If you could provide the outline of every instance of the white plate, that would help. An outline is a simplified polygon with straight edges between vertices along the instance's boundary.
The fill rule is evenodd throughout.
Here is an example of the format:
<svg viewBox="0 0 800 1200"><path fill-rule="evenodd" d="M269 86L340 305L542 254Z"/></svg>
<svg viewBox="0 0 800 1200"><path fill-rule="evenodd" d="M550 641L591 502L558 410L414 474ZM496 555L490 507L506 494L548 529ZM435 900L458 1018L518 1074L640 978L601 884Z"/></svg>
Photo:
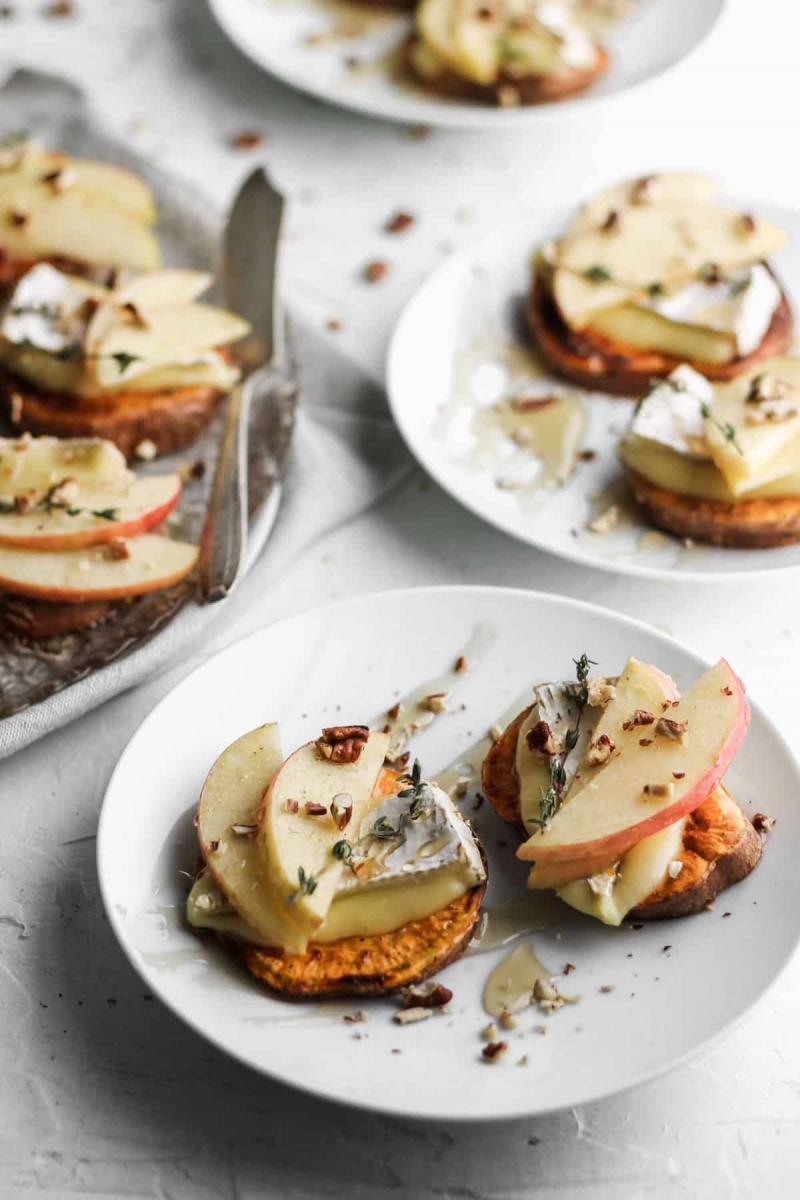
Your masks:
<svg viewBox="0 0 800 1200"><path fill-rule="evenodd" d="M144 721L123 754L106 793L98 834L98 869L107 916L129 959L149 988L192 1028L243 1063L302 1089L340 1102L413 1117L460 1119L512 1118L582 1104L629 1087L678 1063L739 1019L777 977L797 944L800 922L798 768L787 746L758 708L727 782L747 812L765 806L779 824L754 875L725 894L712 913L639 929L609 929L564 907L558 933L533 935L534 948L552 970L574 962L569 984L582 1000L547 1019L547 1037L530 1031L545 1018L531 1011L509 1035L511 1051L497 1066L481 1061L481 986L501 952L465 957L440 974L454 993L450 1015L403 1028L392 1023L390 1001L293 1005L270 997L212 940L200 939L181 924L182 902L198 849L191 819L200 788L212 760L239 734L267 720L279 719L284 747L295 747L334 719L364 721L385 709L401 693L447 669L478 631L483 650L473 654L454 713L444 716L419 737L415 750L429 773L457 757L532 681L571 673L571 659L585 651L598 661L598 672L616 672L630 653L657 663L685 687L704 667L699 657L641 623L569 599L494 588L433 588L375 594L284 620L223 651L181 682ZM474 814L490 861L492 904L524 891L525 867L513 857L514 837L485 804ZM367 1008L368 1020L357 1027L343 1022L342 1013ZM527 1052L529 1067L514 1065Z"/></svg>
<svg viewBox="0 0 800 1200"><path fill-rule="evenodd" d="M422 284L403 311L390 344L387 369L388 394L393 415L410 449L436 482L479 517L520 540L575 562L623 574L701 582L739 579L800 567L800 544L771 550L740 550L698 545L686 546L682 540L657 533L645 523L623 484L616 456L617 440L629 421L635 402L594 392L585 402L590 424L581 444L597 453L593 462L581 462L564 487L534 495L500 489L495 482L507 468L497 455L476 452L478 442L468 428L479 407L509 394L511 376L524 380L527 364L534 370L534 359L523 313L532 251L565 227L567 211L532 211L525 219L450 257ZM772 259L790 296L797 296L796 284L800 285L800 213L754 202L748 206L788 230L790 246ZM622 519L611 534L589 532L586 523L613 503L621 507ZM519 361L510 375L503 355L510 345ZM571 389L552 376L554 387ZM501 439L498 453L509 446L508 439ZM515 456L533 461L522 450Z"/></svg>
<svg viewBox="0 0 800 1200"><path fill-rule="evenodd" d="M466 101L441 99L408 82L399 81L397 69L388 67L411 29L410 16L388 10L371 13L364 4L337 5L336 0L209 0L210 7L230 39L253 61L285 83L330 103L384 119L435 126L496 129L535 124L554 114L583 111L588 115L592 105L616 97L661 75L694 51L714 28L726 0L640 0L640 8L610 32L606 39L613 60L608 74L585 93L557 104L509 109L493 108ZM355 37L330 36L329 32L347 22L360 22L365 32ZM365 66L353 71L346 60L353 58ZM308 44L318 34L329 36L317 44Z"/></svg>

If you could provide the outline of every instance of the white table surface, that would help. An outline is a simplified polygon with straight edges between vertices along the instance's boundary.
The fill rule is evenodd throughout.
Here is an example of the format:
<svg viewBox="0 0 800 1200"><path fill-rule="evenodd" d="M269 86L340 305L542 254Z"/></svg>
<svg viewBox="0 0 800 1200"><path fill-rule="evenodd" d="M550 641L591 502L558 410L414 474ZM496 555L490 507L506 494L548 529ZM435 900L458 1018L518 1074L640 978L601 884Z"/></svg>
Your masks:
<svg viewBox="0 0 800 1200"><path fill-rule="evenodd" d="M400 490L299 557L265 596L243 589L231 604L225 627L178 668L0 765L0 1007L0 1195L181 1200L333 1197L482 1198L785 1197L800 1191L800 962L796 961L760 1008L732 1035L689 1065L624 1097L546 1119L495 1127L426 1126L360 1115L308 1100L224 1060L147 996L114 942L100 908L94 860L96 818L109 773L138 722L181 674L227 641L282 615L324 600L390 586L446 582L495 582L567 593L649 620L711 657L725 652L790 739L800 736L797 697L799 578L731 588L659 585L580 570L525 548L488 529L415 473ZM451 247L544 197L577 198L593 183L668 165L695 166L721 174L735 191L799 205L797 75L800 7L786 0L731 0L723 24L699 54L663 81L585 121L502 136L436 133L420 142L404 130L326 109L269 81L223 40L201 0L78 0L74 18L44 20L41 0L16 0L17 16L0 24L0 69L17 62L69 75L86 87L112 129L223 202L244 170L262 156L293 202L286 278L293 304L321 326L332 316L344 322L336 341L378 375L393 319L418 280ZM403 237L387 238L380 226L397 207L417 213L419 223ZM247 153L230 149L229 137L245 127L264 130L264 149ZM358 278L364 261L389 259L390 276L372 289ZM686 1004L703 1003L702 980L687 981Z"/></svg>

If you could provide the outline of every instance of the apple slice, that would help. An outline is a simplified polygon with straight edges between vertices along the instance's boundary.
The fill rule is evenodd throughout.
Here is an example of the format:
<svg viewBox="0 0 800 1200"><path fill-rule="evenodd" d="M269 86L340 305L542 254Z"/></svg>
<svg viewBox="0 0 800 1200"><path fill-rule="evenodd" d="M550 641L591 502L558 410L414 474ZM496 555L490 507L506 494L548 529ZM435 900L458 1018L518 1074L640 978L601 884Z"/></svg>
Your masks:
<svg viewBox="0 0 800 1200"><path fill-rule="evenodd" d="M106 543L118 538L130 538L154 528L176 507L181 493L181 480L177 474L136 478L125 489L78 489L68 508L33 508L29 511L5 513L0 509L0 545L46 551L66 550Z"/></svg>
<svg viewBox="0 0 800 1200"><path fill-rule="evenodd" d="M153 224L158 216L152 191L144 181L132 172L111 164L73 157L46 149L30 141L22 150L13 167L0 171L0 191L23 184L43 183L56 194L60 185L57 178L48 181L45 177L52 176L59 171L65 171L64 179L70 189L95 195L144 224Z"/></svg>
<svg viewBox="0 0 800 1200"><path fill-rule="evenodd" d="M591 277L601 274L604 281L646 289L656 282L665 286L686 281L697 276L705 263L714 263L724 271L765 259L785 246L786 236L783 230L763 219L754 219L752 227L743 224L741 212L713 205L677 203L663 207L630 206L621 214L619 230L610 235L599 229L566 236L556 244L557 265Z"/></svg>
<svg viewBox="0 0 800 1200"><path fill-rule="evenodd" d="M613 863L629 848L694 810L719 783L744 738L750 715L742 684L724 659L702 676L666 714L656 714L653 724L631 724L624 744L605 766L579 785L545 830L536 833L517 851L519 858L543 863L571 859L604 859ZM673 722L688 724L684 740L679 740L658 731L658 718L665 715Z"/></svg>
<svg viewBox="0 0 800 1200"><path fill-rule="evenodd" d="M53 437L0 438L0 495L9 497L26 492L44 492L66 478L73 478L81 485L89 488L110 490L123 489L133 480L133 474L128 470L125 458L112 442L88 438L60 439Z"/></svg>
<svg viewBox="0 0 800 1200"><path fill-rule="evenodd" d="M705 436L713 459L735 496L790 473L796 468L800 451L800 357L788 355L764 360L742 377L716 388L710 416L705 420Z"/></svg>
<svg viewBox="0 0 800 1200"><path fill-rule="evenodd" d="M663 172L614 185L602 191L582 204L569 227L568 233L584 232L603 224L611 211L619 212L633 204L637 204L657 207L677 203L709 203L719 194L719 184L708 176L692 172Z"/></svg>
<svg viewBox="0 0 800 1200"><path fill-rule="evenodd" d="M593 282L584 275L560 268L552 272L552 292L560 313L570 327L579 330L586 327L594 314L634 301L643 294L639 290L607 281Z"/></svg>
<svg viewBox="0 0 800 1200"><path fill-rule="evenodd" d="M147 273L139 276L127 283L117 292L110 293L110 298L116 303L121 304L132 303L143 313L165 306L190 304L211 287L213 278L210 273L187 269L170 268Z"/></svg>
<svg viewBox="0 0 800 1200"><path fill-rule="evenodd" d="M682 360L714 364L728 363L737 355L737 347L734 335L687 322L676 321L650 309L630 303L591 313L583 326L610 339L618 345L637 349L658 351Z"/></svg>
<svg viewBox="0 0 800 1200"><path fill-rule="evenodd" d="M220 889L239 914L270 946L279 947L290 953L305 953L308 938L292 921L286 905L278 899L269 881L255 837L258 810L265 790L281 765L282 759L278 725L270 723L248 732L227 747L212 766L200 795L196 821L200 845L208 869Z"/></svg>
<svg viewBox="0 0 800 1200"><path fill-rule="evenodd" d="M146 533L126 543L127 558L116 558L110 546L98 546L75 550L49 552L0 546L0 590L32 598L64 603L78 603L124 599L167 587L181 580L192 571L197 561L198 551L196 547L160 535Z"/></svg>
<svg viewBox="0 0 800 1200"><path fill-rule="evenodd" d="M124 267L140 271L154 270L160 263L160 248L152 230L120 209L94 194L69 189L59 194L44 185L22 185L0 191L0 242L8 255L23 258L36 258L58 255L96 265Z"/></svg>
<svg viewBox="0 0 800 1200"><path fill-rule="evenodd" d="M304 744L286 760L274 777L265 795L260 820L258 842L274 888L288 906L295 920L309 933L322 926L342 876L344 864L332 854L333 845L359 829L361 820L371 807L389 742L388 735L372 730L356 762L334 762L322 756L315 742ZM336 795L349 795L352 805L352 814L344 831L339 829L330 812L330 804ZM306 812L306 804L324 806L325 814L314 816ZM303 886L303 880L311 881L311 886Z"/></svg>
<svg viewBox="0 0 800 1200"><path fill-rule="evenodd" d="M174 364L188 364L215 348L238 340L249 331L248 323L232 313L204 304L172 304L156 309L151 324L137 325L122 323L112 325L94 345L91 372L99 385L110 391L116 390L123 379L127 382L161 365Z"/></svg>

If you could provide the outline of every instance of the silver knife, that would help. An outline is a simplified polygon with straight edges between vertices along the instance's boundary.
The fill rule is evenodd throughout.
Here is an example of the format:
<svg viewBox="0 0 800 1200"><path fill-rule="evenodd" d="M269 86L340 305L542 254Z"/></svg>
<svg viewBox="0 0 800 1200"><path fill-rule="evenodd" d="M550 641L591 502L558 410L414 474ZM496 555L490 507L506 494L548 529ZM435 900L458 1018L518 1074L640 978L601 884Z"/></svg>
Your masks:
<svg viewBox="0 0 800 1200"><path fill-rule="evenodd" d="M249 322L252 330L234 349L243 376L228 397L225 425L201 542L200 555L201 600L207 604L229 596L240 574L247 536L248 433L252 403L262 404L292 386L286 359L285 324L278 293L278 259L285 201L261 167L257 169L244 181L233 204L224 230L222 276L225 305Z"/></svg>

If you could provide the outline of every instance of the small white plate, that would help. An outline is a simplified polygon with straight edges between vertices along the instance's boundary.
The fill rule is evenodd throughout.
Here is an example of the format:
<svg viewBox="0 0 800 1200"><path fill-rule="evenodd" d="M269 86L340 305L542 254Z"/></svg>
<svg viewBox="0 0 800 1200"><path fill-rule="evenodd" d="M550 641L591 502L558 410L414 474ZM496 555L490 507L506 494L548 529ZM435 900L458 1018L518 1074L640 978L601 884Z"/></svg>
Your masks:
<svg viewBox="0 0 800 1200"><path fill-rule="evenodd" d="M452 708L420 736L414 750L429 774L455 759L537 680L564 677L582 651L597 660L599 673L617 672L630 654L653 661L686 686L705 665L695 654L643 624L573 600L513 590L468 587L407 590L362 597L284 620L226 649L181 682L141 724L118 764L105 798L98 834L98 872L107 915L122 947L148 987L193 1029L246 1065L300 1088L339 1102L412 1117L484 1120L538 1114L599 1099L667 1070L736 1022L775 980L798 942L800 915L798 767L782 738L756 706L749 734L726 781L748 813L763 805L779 822L757 870L703 915L634 929L609 929L564 907L557 931L532 935L535 950L552 971L574 962L568 985L582 1000L546 1018L530 1009L509 1033L510 1053L495 1066L481 1060L481 987L502 951L464 957L440 974L455 994L448 1015L403 1028L391 1022L392 1002L289 1003L273 998L243 971L212 937L199 938L182 924L182 905L198 850L192 818L200 787L213 760L237 735L267 720L279 720L284 748L295 747L335 720L367 721L417 685L449 668L467 644L474 647ZM470 796L463 805L476 820L490 863L489 905L523 893L526 869L514 856L515 836L484 803L476 812ZM341 1017L364 1008L369 1019L354 1027ZM547 1037L532 1031L545 1021ZM529 1066L515 1065L527 1053Z"/></svg>
<svg viewBox="0 0 800 1200"><path fill-rule="evenodd" d="M726 0L693 0L688 4L672 0L640 0L639 8L611 30L606 39L613 61L608 74L583 94L555 104L508 109L488 107L470 101L442 99L405 79L396 65L399 50L412 28L410 15L361 3L340 4L335 0L208 0L215 17L230 39L255 63L289 85L325 101L372 116L407 123L449 127L497 129L533 125L553 115L589 111L592 105L618 96L661 75L692 53L715 27Z"/></svg>
<svg viewBox="0 0 800 1200"><path fill-rule="evenodd" d="M616 454L617 440L629 422L635 402L598 393L585 393L589 423L581 444L597 455L591 462L580 462L565 486L535 493L505 490L496 484L508 467L501 455L511 446L507 438L498 442L498 453L490 453L469 427L480 407L508 395L515 381L536 373L536 361L523 313L533 250L563 229L569 213L560 210L533 212L482 241L451 256L417 290L400 317L389 348L386 382L393 415L410 449L436 482L477 516L526 543L578 563L628 575L699 582L740 579L800 567L800 544L770 550L743 550L686 544L680 539L659 533L646 524L624 485ZM800 213L760 203L742 206L775 221L789 233L789 247L772 259L791 298L800 279ZM619 525L609 534L590 532L588 522L613 505L620 509ZM576 391L554 376L550 380L556 389ZM530 454L517 450L514 457L535 463Z"/></svg>

